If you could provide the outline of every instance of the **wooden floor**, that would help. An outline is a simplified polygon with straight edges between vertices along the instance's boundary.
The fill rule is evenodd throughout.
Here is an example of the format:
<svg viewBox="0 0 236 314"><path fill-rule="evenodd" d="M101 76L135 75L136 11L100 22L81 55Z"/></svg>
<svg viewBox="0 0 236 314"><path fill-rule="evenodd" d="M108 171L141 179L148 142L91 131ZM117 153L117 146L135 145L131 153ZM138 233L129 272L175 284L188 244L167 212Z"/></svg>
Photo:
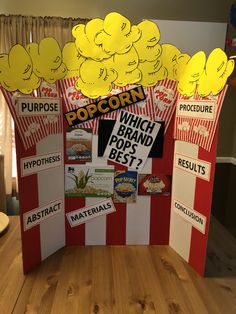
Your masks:
<svg viewBox="0 0 236 314"><path fill-rule="evenodd" d="M235 243L227 243L225 238L220 235L221 226L214 223L214 236L210 237L213 243L209 245L210 254L207 264L210 268L209 275L214 277L202 278L194 271L168 246L137 246L115 247L69 247L61 250L43 262L41 266L26 276L22 275L21 247L20 240L19 221L17 217L11 217L10 227L7 233L0 238L0 314L19 313L41 313L70 314L105 313L109 314L116 313L124 314L147 313L176 313L199 314L236 313L236 277L232 276L235 270L236 246L236 241L228 235L227 239ZM220 245L224 249L223 256L218 250ZM224 247L229 245L230 249L229 255ZM218 272L220 276L216 277L214 272Z"/></svg>

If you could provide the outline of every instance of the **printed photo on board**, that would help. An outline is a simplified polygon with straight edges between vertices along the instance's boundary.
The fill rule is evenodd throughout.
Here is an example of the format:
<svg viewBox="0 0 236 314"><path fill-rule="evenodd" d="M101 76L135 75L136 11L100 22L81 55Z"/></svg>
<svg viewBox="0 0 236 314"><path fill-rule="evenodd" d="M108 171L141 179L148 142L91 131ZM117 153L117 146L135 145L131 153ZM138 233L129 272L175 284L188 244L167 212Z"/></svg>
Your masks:
<svg viewBox="0 0 236 314"><path fill-rule="evenodd" d="M87 128L81 129L83 128L79 129L68 128L66 132L66 153L67 161L82 161L91 162L92 160L92 129Z"/></svg>
<svg viewBox="0 0 236 314"><path fill-rule="evenodd" d="M135 171L117 171L115 172L114 183L114 203L134 203L136 202L137 194L137 172Z"/></svg>
<svg viewBox="0 0 236 314"><path fill-rule="evenodd" d="M114 166L108 166L105 167L101 166L89 166L83 165L71 164L69 165L65 165L65 196L68 197L109 197L113 195L114 179Z"/></svg>
<svg viewBox="0 0 236 314"><path fill-rule="evenodd" d="M141 195L162 195L169 196L171 192L171 177L170 175L156 174L139 174L138 179L138 194Z"/></svg>

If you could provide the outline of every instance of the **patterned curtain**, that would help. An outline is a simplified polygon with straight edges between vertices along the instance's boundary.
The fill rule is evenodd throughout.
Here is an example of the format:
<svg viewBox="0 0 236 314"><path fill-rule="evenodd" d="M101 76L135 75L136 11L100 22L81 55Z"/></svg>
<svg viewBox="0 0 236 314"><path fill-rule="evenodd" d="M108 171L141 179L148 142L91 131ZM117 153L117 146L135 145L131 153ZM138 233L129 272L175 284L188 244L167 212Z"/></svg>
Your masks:
<svg viewBox="0 0 236 314"><path fill-rule="evenodd" d="M45 37L54 37L58 42L62 48L66 42L73 40L71 30L73 26L79 23L87 23L88 19L78 19L55 17L37 17L27 16L9 15L11 16L0 15L0 54L4 53L8 53L12 46L18 43L24 46L31 42L38 42ZM0 182L0 211L6 211L6 203L7 197L11 197L14 191L17 190L16 177L15 152L14 127L10 113L3 96L0 91L0 155L1 163L4 164L4 172L0 166L0 178L4 178Z"/></svg>

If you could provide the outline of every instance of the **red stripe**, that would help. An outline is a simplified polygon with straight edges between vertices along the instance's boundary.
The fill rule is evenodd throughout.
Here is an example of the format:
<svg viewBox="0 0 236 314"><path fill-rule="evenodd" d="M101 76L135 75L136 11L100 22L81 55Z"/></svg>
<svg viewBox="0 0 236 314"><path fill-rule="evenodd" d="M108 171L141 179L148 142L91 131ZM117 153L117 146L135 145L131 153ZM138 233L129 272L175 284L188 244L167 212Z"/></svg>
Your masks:
<svg viewBox="0 0 236 314"><path fill-rule="evenodd" d="M169 242L170 215L171 200L171 196L161 196L151 196L150 221L150 244L158 244L167 245ZM173 117L169 127L167 130L165 137L163 153L163 158L152 158L152 173L156 174L161 173L168 175L172 175L173 163L174 145L173 134L174 122Z"/></svg>
<svg viewBox="0 0 236 314"><path fill-rule="evenodd" d="M150 223L150 245L168 245L169 243L169 238L170 218L171 196L165 196L161 195L159 196L151 196L151 202Z"/></svg>
<svg viewBox="0 0 236 314"><path fill-rule="evenodd" d="M174 117L172 117L172 119L165 135L164 141L163 152L163 157L161 158L156 158L155 161L154 165L155 169L152 170L154 174L154 170L158 173L168 174L170 175L172 174L173 166L174 145L173 133L174 125Z"/></svg>
<svg viewBox="0 0 236 314"><path fill-rule="evenodd" d="M194 227L192 229L191 243L190 248L189 263L200 275L204 275L206 258L206 254L208 235L209 224L211 211L212 192L213 188L214 178L215 164L217 144L217 134L216 135L213 142L212 147L210 153L202 148L199 148L198 158L207 161L211 163L211 168L210 181L203 180L199 178L196 178L195 198L194 203L194 209L200 213L207 217L206 231L204 235ZM218 128L217 132L218 134Z"/></svg>
<svg viewBox="0 0 236 314"><path fill-rule="evenodd" d="M40 233L40 229L39 225L36 226L26 231L23 230L23 214L39 206L38 199L38 191L37 176L36 174L24 177L21 177L20 164L21 157L22 158L37 154L35 145L26 151L25 151L20 140L18 132L16 131L16 138L17 160L18 175L19 187L19 200L20 208L21 232L22 246L23 268L25 274L41 263L41 254Z"/></svg>
<svg viewBox="0 0 236 314"><path fill-rule="evenodd" d="M70 246L71 245L85 245L85 224L80 225L72 228L69 224L69 223L66 217L65 216L65 221L66 221L65 225L66 241L66 245ZM65 214L71 211L85 207L85 198L70 197L66 197L65 200Z"/></svg>

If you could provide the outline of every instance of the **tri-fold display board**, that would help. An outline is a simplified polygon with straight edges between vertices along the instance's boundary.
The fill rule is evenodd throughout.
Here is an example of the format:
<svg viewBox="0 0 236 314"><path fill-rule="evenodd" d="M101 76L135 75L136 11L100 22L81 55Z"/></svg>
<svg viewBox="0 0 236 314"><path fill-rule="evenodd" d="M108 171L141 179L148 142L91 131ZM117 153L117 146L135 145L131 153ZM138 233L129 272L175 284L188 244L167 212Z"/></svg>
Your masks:
<svg viewBox="0 0 236 314"><path fill-rule="evenodd" d="M24 272L28 272L60 248L69 245L170 245L203 276L204 272L216 152L218 120L226 89L225 84L234 67L223 51L226 28L226 24L165 21L144 21L132 26L128 19L114 11L103 19L93 19L85 25L78 24L71 30L76 42L69 42L61 49L54 38L45 38L39 43L31 43L25 47L19 45L13 46L9 53L0 55L0 78L1 88L15 121L19 186L23 260ZM169 43L174 28L176 40L175 45ZM165 25L170 28L171 33L164 33ZM190 28L194 33L189 37Z"/></svg>

